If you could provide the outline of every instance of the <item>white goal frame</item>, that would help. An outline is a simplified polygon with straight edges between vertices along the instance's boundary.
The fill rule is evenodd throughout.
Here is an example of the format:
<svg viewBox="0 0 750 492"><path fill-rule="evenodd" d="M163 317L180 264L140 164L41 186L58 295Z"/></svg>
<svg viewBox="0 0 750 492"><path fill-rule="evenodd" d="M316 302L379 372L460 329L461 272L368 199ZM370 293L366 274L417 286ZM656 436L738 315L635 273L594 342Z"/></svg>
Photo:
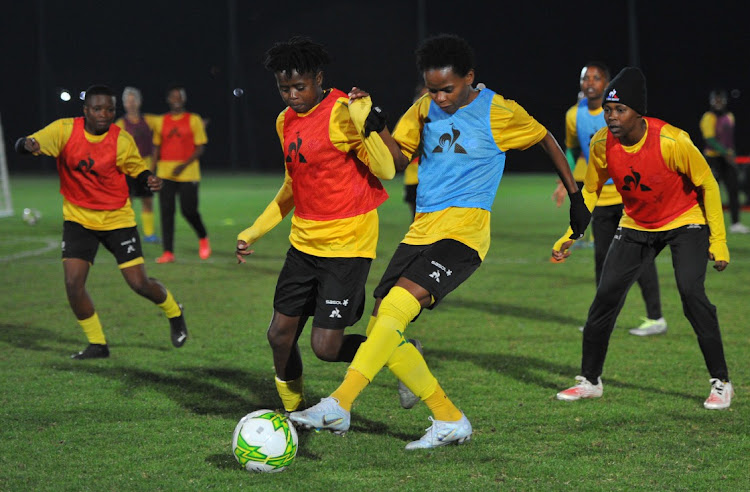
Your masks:
<svg viewBox="0 0 750 492"><path fill-rule="evenodd" d="M13 211L7 166L7 159L4 140L4 134L1 119L0 122L0 218L13 216Z"/></svg>

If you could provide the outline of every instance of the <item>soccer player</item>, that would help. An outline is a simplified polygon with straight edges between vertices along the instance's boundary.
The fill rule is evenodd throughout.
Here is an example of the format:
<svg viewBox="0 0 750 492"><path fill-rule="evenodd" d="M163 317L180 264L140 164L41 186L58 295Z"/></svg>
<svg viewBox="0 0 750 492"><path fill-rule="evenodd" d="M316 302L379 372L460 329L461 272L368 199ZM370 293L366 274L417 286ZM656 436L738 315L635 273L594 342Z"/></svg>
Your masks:
<svg viewBox="0 0 750 492"><path fill-rule="evenodd" d="M704 154L707 161L719 180L724 182L729 199L729 204L731 223L729 231L733 233L750 234L750 229L740 222L739 177L739 172L737 168L734 141L734 135L735 119L733 114L727 110L727 93L723 90L712 90L709 97L710 110L704 113L700 121L700 128L705 143Z"/></svg>
<svg viewBox="0 0 750 492"><path fill-rule="evenodd" d="M115 121L116 125L130 133L137 145L139 152L150 170L154 170L152 163L153 151L153 129L158 118L156 115L141 113L142 96L140 90L134 87L127 87L123 90L122 101L125 112L124 116ZM126 176L130 197L140 199L142 204L141 219L144 234L143 240L148 243L158 243L159 239L154 232L153 193L147 188L138 185L134 178Z"/></svg>
<svg viewBox="0 0 750 492"><path fill-rule="evenodd" d="M179 194L181 213L194 230L199 238L199 257L204 260L210 258L211 250L207 232L198 209L199 198L200 168L199 158L203 153L207 139L202 119L199 115L185 111L186 91L182 86L174 86L167 91L167 102L171 111L157 120L153 135L154 151L154 159L157 163L157 175L164 181L159 200L163 247L163 254L156 259L156 263L170 263L175 261L174 248L174 222L176 198Z"/></svg>
<svg viewBox="0 0 750 492"><path fill-rule="evenodd" d="M112 253L125 280L132 290L158 305L169 319L172 344L180 348L187 340L187 329L181 307L167 288L157 280L146 274L135 217L128 195L126 175L134 177L139 185L158 192L162 183L146 166L131 135L113 124L117 97L109 87L96 85L86 90L83 109L84 117L59 119L31 135L18 139L14 148L20 153L43 154L57 158L57 168L60 180L60 191L63 196L63 225L62 252L65 287L69 303L89 342L85 349L72 355L73 359L105 358L109 356L109 349L99 318L85 284L100 243Z"/></svg>
<svg viewBox="0 0 750 492"><path fill-rule="evenodd" d="M729 261L719 188L706 161L685 132L663 121L646 116L647 102L645 77L639 69L627 66L610 83L605 92L604 113L607 126L592 136L589 162L583 191L586 204L592 210L605 183L611 178L623 198L624 212L617 233L610 247L583 333L581 374L576 377L578 384L557 394L558 399L570 401L602 396L601 375L612 330L628 290L645 266L667 246L671 251L676 281L685 314L696 334L710 376L711 392L704 405L707 409L729 408L734 391L728 375L716 310L705 294L706 258L713 260L715 270L724 271ZM553 246L552 254L557 258L567 258L572 241L564 235Z"/></svg>
<svg viewBox="0 0 750 492"><path fill-rule="evenodd" d="M468 419L448 397L428 368L423 357L413 344L405 342L404 331L424 308L433 309L479 267L490 246L490 212L504 168L506 150L525 149L537 144L548 154L571 196L571 223L577 239L582 234L590 219L563 153L553 136L518 104L486 88L480 91L471 87L475 76L473 50L464 39L453 35L441 35L424 41L417 50L417 68L423 75L428 94L418 99L399 121L393 135L398 147L393 154L397 169L403 169L421 148L416 218L394 254L374 294L376 301L373 320L367 328L368 339L360 346L339 389L308 410L291 413L290 419L303 426L325 429L341 434L349 430L351 403L385 365L432 411L432 424L422 438L407 444L406 449L432 448L452 443L463 443L472 437L472 427Z"/></svg>
<svg viewBox="0 0 750 492"><path fill-rule="evenodd" d="M605 89L610 81L610 71L602 62L591 62L586 64L581 72L580 85L584 97L566 112L566 155L571 166L578 161L578 153L582 157L583 165L577 165L573 173L575 178L578 172L585 174L589 158L589 149L591 138L597 131L606 126L602 105ZM596 285L600 280L604 261L622 216L623 202L611 178L603 185L601 194L592 213L591 225L593 233ZM646 262L641 274L637 279L646 308L647 315L639 326L628 331L633 335L644 336L663 334L667 332L667 324L662 315L657 269L654 262ZM565 189L559 184L554 194L558 207L564 202Z"/></svg>
<svg viewBox="0 0 750 492"><path fill-rule="evenodd" d="M393 160L381 137L389 135L383 115L371 110L370 98L364 98L350 104L348 96L339 89L323 87L323 67L331 61L323 46L307 38L295 37L287 41L277 43L265 53L265 67L274 74L280 95L287 107L278 115L276 126L285 159L285 179L276 196L250 227L238 234L236 256L240 264L254 251L248 248L274 227L293 210L289 249L276 286L273 315L267 334L273 353L276 386L285 410L295 411L303 400L303 367L297 342L308 319L312 315L311 346L317 357L325 361L351 361L364 336L355 334L344 335L344 329L359 321L364 308L365 283L376 248L378 236L378 208L388 197L379 179L392 179L396 173Z"/></svg>

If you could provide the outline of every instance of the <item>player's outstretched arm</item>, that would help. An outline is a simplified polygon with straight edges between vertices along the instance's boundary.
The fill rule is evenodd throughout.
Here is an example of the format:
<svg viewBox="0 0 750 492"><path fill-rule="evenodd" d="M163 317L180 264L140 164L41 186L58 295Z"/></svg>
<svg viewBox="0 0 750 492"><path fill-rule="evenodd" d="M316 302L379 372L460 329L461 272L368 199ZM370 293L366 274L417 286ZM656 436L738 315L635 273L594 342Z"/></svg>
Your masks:
<svg viewBox="0 0 750 492"><path fill-rule="evenodd" d="M41 147L34 137L25 138L27 137L20 137L16 142L14 147L16 151L21 154L35 154L41 152Z"/></svg>
<svg viewBox="0 0 750 492"><path fill-rule="evenodd" d="M379 178L389 180L394 178L396 170L402 170L409 164L402 153L398 144L391 135L387 127L387 117L380 107L374 106L368 93L354 86L349 93L349 113L353 124L362 137L362 141L368 154L370 170Z"/></svg>

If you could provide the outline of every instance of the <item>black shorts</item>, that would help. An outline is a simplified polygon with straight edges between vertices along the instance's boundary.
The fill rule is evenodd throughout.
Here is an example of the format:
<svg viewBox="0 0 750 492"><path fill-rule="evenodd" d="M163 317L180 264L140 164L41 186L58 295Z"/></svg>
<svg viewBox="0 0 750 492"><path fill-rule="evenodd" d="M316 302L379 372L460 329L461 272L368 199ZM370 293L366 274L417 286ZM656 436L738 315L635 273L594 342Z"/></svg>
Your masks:
<svg viewBox="0 0 750 492"><path fill-rule="evenodd" d="M279 275L274 298L274 310L287 316L314 316L313 326L331 329L343 329L356 323L361 317L364 309L365 293L365 284L372 260L368 258L336 258L318 257L301 252L292 247L288 251L284 265Z"/></svg>
<svg viewBox="0 0 750 492"><path fill-rule="evenodd" d="M72 258L81 259L93 264L100 243L114 255L118 265L129 263L142 258L142 251L140 238L136 227L125 228L106 231L99 231L88 229L80 224L70 221L65 221L63 225L62 252L62 258Z"/></svg>
<svg viewBox="0 0 750 492"><path fill-rule="evenodd" d="M374 298L384 298L400 277L407 278L424 288L434 297L435 301L428 309L434 308L439 302L443 298L471 276L481 264L481 259L475 250L457 241L449 239L444 239L429 245L412 245L400 243L379 283L374 292Z"/></svg>
<svg viewBox="0 0 750 492"><path fill-rule="evenodd" d="M136 179L130 176L126 176L126 179L129 191L129 196L136 198L153 197L153 193L147 187L143 185L138 183Z"/></svg>
<svg viewBox="0 0 750 492"><path fill-rule="evenodd" d="M404 202L412 204L416 204L417 194L417 184L410 185L405 185L404 194Z"/></svg>

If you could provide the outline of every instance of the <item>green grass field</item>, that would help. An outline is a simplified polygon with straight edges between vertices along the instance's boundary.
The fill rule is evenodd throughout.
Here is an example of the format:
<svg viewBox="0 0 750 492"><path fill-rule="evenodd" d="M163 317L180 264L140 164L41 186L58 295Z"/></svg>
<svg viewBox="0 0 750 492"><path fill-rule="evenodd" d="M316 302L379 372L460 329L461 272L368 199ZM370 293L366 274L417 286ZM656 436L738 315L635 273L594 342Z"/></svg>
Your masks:
<svg viewBox="0 0 750 492"><path fill-rule="evenodd" d="M201 209L215 252L209 261L199 261L197 239L182 218L177 218L176 264L156 265L159 245L144 244L148 273L164 282L184 305L191 337L181 350L170 346L168 324L160 310L129 290L107 250L101 249L87 282L113 354L106 360L74 361L68 357L87 343L66 302L60 265L61 205L56 178L11 177L16 216L0 220L0 368L0 491L65 490L257 490L261 491L500 490L750 490L750 412L745 404L750 381L748 322L750 237L731 235L732 264L721 274L709 268L706 290L719 312L728 363L737 394L729 411L707 411L701 406L709 391L708 375L690 325L683 316L668 251L657 259L668 334L643 339L627 334L645 312L638 288L630 294L613 334L604 374L604 398L567 404L553 399L556 392L571 385L580 365L581 326L594 293L593 251L577 250L565 264L550 264L548 251L567 225L567 209L556 209L549 198L555 184L552 176L506 174L494 206L491 249L483 266L434 312L425 312L407 333L424 341L426 360L446 391L471 420L475 430L471 443L423 452L404 452L404 444L423 435L429 413L424 404L407 411L399 407L394 376L384 370L359 398L353 410L352 428L346 436L301 432L297 459L285 473L268 475L250 474L240 468L230 451L232 431L242 415L259 408L278 408L271 354L265 337L276 279L288 247L289 218L259 242L247 265L237 265L233 254L236 234L259 214L281 185L281 176L207 175L201 186ZM381 207L380 247L367 284L371 293L409 222L399 178L387 185L392 198ZM304 334L302 340L308 403L314 403L338 386L347 366L317 361ZM35 227L19 219L23 207L37 208L44 216ZM365 318L351 330L364 332Z"/></svg>

